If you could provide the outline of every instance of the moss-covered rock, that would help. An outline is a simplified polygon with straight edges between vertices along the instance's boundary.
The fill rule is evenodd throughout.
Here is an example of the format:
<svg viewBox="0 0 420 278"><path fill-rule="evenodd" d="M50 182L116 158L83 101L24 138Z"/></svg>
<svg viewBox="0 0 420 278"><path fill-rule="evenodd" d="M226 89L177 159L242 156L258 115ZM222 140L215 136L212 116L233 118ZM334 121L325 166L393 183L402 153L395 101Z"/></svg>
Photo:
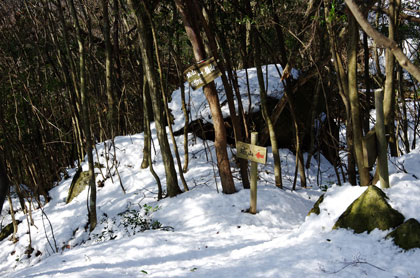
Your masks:
<svg viewBox="0 0 420 278"><path fill-rule="evenodd" d="M308 212L307 216L308 216L313 213L316 213L314 214L319 215L320 213L320 209L319 207L322 202L323 202L324 198L324 195L326 194L322 194L315 203L311 210Z"/></svg>
<svg viewBox="0 0 420 278"><path fill-rule="evenodd" d="M3 228L2 229L0 233L0 241L1 241L6 238L13 233L13 223L10 223ZM17 222L17 226L18 225L22 222L18 220Z"/></svg>
<svg viewBox="0 0 420 278"><path fill-rule="evenodd" d="M80 167L73 178L71 185L69 189L67 198L66 203L70 202L82 192L89 184L89 182L90 176L88 171L82 171Z"/></svg>
<svg viewBox="0 0 420 278"><path fill-rule="evenodd" d="M388 198L382 190L375 186L369 186L367 190L357 199L353 202L339 218L332 229L343 228L352 229L357 233L370 232L376 228L383 230L394 228L402 224L404 220L404 216L389 205L387 201Z"/></svg>
<svg viewBox="0 0 420 278"><path fill-rule="evenodd" d="M395 244L403 249L407 250L415 248L420 248L420 223L415 219L411 218L398 227L392 232L387 235L386 238L393 238Z"/></svg>

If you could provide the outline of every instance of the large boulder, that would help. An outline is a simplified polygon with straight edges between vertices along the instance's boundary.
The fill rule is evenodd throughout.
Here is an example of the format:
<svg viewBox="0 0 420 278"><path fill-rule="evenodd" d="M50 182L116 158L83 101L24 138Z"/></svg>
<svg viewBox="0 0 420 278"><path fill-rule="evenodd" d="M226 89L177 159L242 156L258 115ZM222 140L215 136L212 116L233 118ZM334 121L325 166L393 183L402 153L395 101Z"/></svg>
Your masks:
<svg viewBox="0 0 420 278"><path fill-rule="evenodd" d="M80 167L73 178L71 185L69 189L67 198L66 203L70 202L82 192L89 184L90 176L89 171L83 171Z"/></svg>
<svg viewBox="0 0 420 278"><path fill-rule="evenodd" d="M367 190L357 199L353 202L339 218L332 229L342 228L353 229L355 233L370 232L376 228L383 230L394 228L402 224L404 220L404 216L389 205L387 201L388 198L382 190L375 186L369 186Z"/></svg>
<svg viewBox="0 0 420 278"><path fill-rule="evenodd" d="M420 248L420 223L415 219L411 218L398 227L392 232L388 234L386 238L393 238L394 243L400 247L406 250L416 248Z"/></svg>

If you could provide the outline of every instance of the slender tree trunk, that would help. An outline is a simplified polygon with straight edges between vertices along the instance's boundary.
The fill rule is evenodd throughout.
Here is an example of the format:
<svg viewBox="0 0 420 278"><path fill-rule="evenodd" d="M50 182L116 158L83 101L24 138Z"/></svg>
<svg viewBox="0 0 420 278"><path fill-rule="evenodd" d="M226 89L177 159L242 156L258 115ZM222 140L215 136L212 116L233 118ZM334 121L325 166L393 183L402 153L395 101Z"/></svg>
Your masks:
<svg viewBox="0 0 420 278"><path fill-rule="evenodd" d="M215 133L215 146L217 159L217 163L222 184L223 192L227 194L235 193L236 191L234 184L227 152L227 143L225 126L217 93L214 82L212 82L204 86L203 90L210 107ZM204 46L198 29L197 22L192 19L193 10L191 0L182 1L180 0L176 0L176 4L179 11L182 16L187 35L193 47L193 50L196 61L198 62L206 58ZM189 3L186 6L185 3Z"/></svg>
<svg viewBox="0 0 420 278"><path fill-rule="evenodd" d="M401 107L402 111L400 120L403 134L403 141L405 153L409 153L410 151L410 145L408 137L408 124L407 109L403 87L403 74L402 69L399 65L398 68L397 77L398 81L398 89L401 101Z"/></svg>
<svg viewBox="0 0 420 278"><path fill-rule="evenodd" d="M188 137L189 117L189 113L187 107L187 105L185 99L185 88L183 80L184 80L181 70L182 66L182 64L176 52L171 50L171 54L175 63L176 68L179 81L179 85L181 93L181 97L182 109L184 117L184 125L183 129L184 133L184 140L183 144L184 148L184 161L183 170L182 170L185 174L188 170L189 157L188 148Z"/></svg>
<svg viewBox="0 0 420 278"><path fill-rule="evenodd" d="M116 105L117 109L115 117L118 127L116 130L117 134L126 134L127 130L126 131L127 125L125 119L126 108L125 103L122 98L123 98L122 88L123 86L121 65L120 50L120 29L119 25L120 21L120 9L119 0L113 0L113 16L114 20L113 27L113 31L112 35L113 39L112 55L114 63L115 63L113 75L115 79L114 86L114 97L117 102Z"/></svg>
<svg viewBox="0 0 420 278"><path fill-rule="evenodd" d="M359 176L361 185L364 186L368 185L370 180L369 173L368 169L363 165L364 158L362 144L362 127L360 119L360 104L358 94L356 72L357 74L357 44L359 35L357 22L351 13L348 14L349 24L349 31L348 54L348 75L349 97L351 108L352 121L354 144L354 150L356 158L356 162L358 167Z"/></svg>
<svg viewBox="0 0 420 278"><path fill-rule="evenodd" d="M392 53L402 67L412 75L416 80L420 81L420 68L413 64L394 40L387 38L372 27L358 7L356 3L352 0L344 0L350 10L353 14L362 28L369 36L373 38L378 45L385 48L390 49Z"/></svg>
<svg viewBox="0 0 420 278"><path fill-rule="evenodd" d="M144 126L144 144L143 155L144 153L143 162L141 168L145 168L149 167L151 173L155 179L158 189L158 200L162 199L163 195L161 182L159 177L154 170L152 161L151 156L151 141L152 139L150 125L150 121L149 117L150 113L150 99L147 81L144 76L143 95L143 104Z"/></svg>
<svg viewBox="0 0 420 278"><path fill-rule="evenodd" d="M263 75L261 67L260 56L261 56L259 38L256 36L254 36L255 44L254 43L255 52L254 56L255 60L255 65L257 70L257 74L260 91L261 105L261 110L264 120L266 123L269 133L273 156L274 162L274 167L275 183L277 187L282 188L283 186L282 182L281 169L280 155L278 150L277 139L274 126L268 113L267 106L267 95L264 83Z"/></svg>
<svg viewBox="0 0 420 278"><path fill-rule="evenodd" d="M149 87L149 91L151 99L158 140L160 147L165 170L167 187L167 194L169 197L173 197L182 192L181 191L178 185L177 176L172 155L167 136L162 108L163 104L159 92L153 59L153 45L151 37L150 29L147 25L145 18L146 14L138 0L129 0L128 2L136 17L136 21L139 29L138 33L139 39L139 43L142 59L143 71L146 76Z"/></svg>
<svg viewBox="0 0 420 278"><path fill-rule="evenodd" d="M391 156L397 156L397 151L395 143L396 139L395 130L395 76L395 59L390 49L386 49L385 57L386 61L385 66L385 79L384 104L384 108L385 125L387 129L387 133L389 134L389 145ZM388 38L395 41L396 6L395 8L396 2L395 0L389 0L389 7Z"/></svg>
<svg viewBox="0 0 420 278"><path fill-rule="evenodd" d="M80 83L80 96L82 112L82 119L86 141L85 146L88 159L89 171L89 186L90 190L89 203L89 217L90 231L93 231L95 228L97 223L96 206L96 187L94 169L94 165L92 149L92 139L90 127L89 106L87 91L86 86L86 79L85 50L84 41L81 28L79 24L78 16L76 10L73 0L69 0L71 15L73 19L76 30L76 36L78 41L79 59Z"/></svg>
<svg viewBox="0 0 420 278"><path fill-rule="evenodd" d="M1 156L0 157L0 213L1 215L3 205L7 195L9 188L8 180L6 172Z"/></svg>
<svg viewBox="0 0 420 278"><path fill-rule="evenodd" d="M110 126L109 129L110 133L107 135L114 139L116 131L117 124L116 123L116 114L117 114L113 89L112 67L113 67L112 47L110 35L110 25L108 11L108 0L100 0L103 12L103 29L103 33L105 45L105 92L106 92L108 108L107 113L107 119Z"/></svg>
<svg viewBox="0 0 420 278"><path fill-rule="evenodd" d="M369 122L370 116L371 94L370 84L369 69L369 50L367 34L363 31L363 36L364 58L364 80L366 88L365 94L363 100L363 119L362 123L364 132L366 135L370 128L370 120Z"/></svg>
<svg viewBox="0 0 420 278"><path fill-rule="evenodd" d="M168 106L168 102L165 89L164 89L162 69L160 62L160 58L157 39L152 17L150 13L147 9L145 2L143 0L142 3L145 11L149 20L149 23L151 27L153 41L158 68L159 77L159 81L160 85L162 98L168 127L174 148L175 155L178 167L179 174L181 181L183 185L184 191L189 191L187 184L184 177L180 158L179 154L176 140L174 135L170 118L170 114Z"/></svg>
<svg viewBox="0 0 420 278"><path fill-rule="evenodd" d="M16 236L16 235L18 231L18 223L16 220L15 213L12 200L9 193L7 196L9 204L11 217L13 225L13 229L12 242L15 243L19 240L18 239ZM23 211L26 213L26 210ZM22 208L24 208L23 206Z"/></svg>
<svg viewBox="0 0 420 278"><path fill-rule="evenodd" d="M337 82L339 90L339 93L344 105L346 113L346 141L348 150L347 155L347 166L348 168L347 173L349 182L353 185L356 185L356 176L355 167L354 152L353 133L351 111L351 107L349 99L349 93L348 80L344 68L343 63L337 50L336 37L332 27L332 23L329 19L329 6L330 2L328 0L324 0L324 4L325 10L324 10L326 22L327 30L329 34L330 50L332 57L337 76Z"/></svg>

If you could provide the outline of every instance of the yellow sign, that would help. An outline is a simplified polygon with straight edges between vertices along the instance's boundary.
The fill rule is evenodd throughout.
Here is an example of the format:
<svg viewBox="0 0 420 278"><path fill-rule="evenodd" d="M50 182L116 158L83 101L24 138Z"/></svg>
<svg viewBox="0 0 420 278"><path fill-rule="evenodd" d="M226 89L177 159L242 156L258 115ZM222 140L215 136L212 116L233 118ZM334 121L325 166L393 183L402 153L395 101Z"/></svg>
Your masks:
<svg viewBox="0 0 420 278"><path fill-rule="evenodd" d="M263 147L255 145L248 144L240 141L237 141L236 146L237 152L237 156L241 158L253 161L259 163L266 164L267 158L267 151L265 147Z"/></svg>
<svg viewBox="0 0 420 278"><path fill-rule="evenodd" d="M195 90L203 86L208 84L221 75L221 73L217 66L217 65L213 57L212 58L191 66L183 72L193 90Z"/></svg>

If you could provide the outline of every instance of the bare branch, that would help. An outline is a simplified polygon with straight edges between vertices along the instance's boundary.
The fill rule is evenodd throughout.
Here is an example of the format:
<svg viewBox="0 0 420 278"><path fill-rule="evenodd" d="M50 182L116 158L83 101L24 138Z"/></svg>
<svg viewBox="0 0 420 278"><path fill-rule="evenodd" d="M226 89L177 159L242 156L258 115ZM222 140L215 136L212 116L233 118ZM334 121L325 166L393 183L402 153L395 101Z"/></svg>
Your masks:
<svg viewBox="0 0 420 278"><path fill-rule="evenodd" d="M365 18L360 10L353 0L345 0L345 2L351 11L363 30L376 42L378 46L384 47L390 49L392 53L395 57L401 66L411 74L416 79L420 82L420 69L415 66L405 55L402 50L398 46L396 42L386 37L373 28Z"/></svg>

